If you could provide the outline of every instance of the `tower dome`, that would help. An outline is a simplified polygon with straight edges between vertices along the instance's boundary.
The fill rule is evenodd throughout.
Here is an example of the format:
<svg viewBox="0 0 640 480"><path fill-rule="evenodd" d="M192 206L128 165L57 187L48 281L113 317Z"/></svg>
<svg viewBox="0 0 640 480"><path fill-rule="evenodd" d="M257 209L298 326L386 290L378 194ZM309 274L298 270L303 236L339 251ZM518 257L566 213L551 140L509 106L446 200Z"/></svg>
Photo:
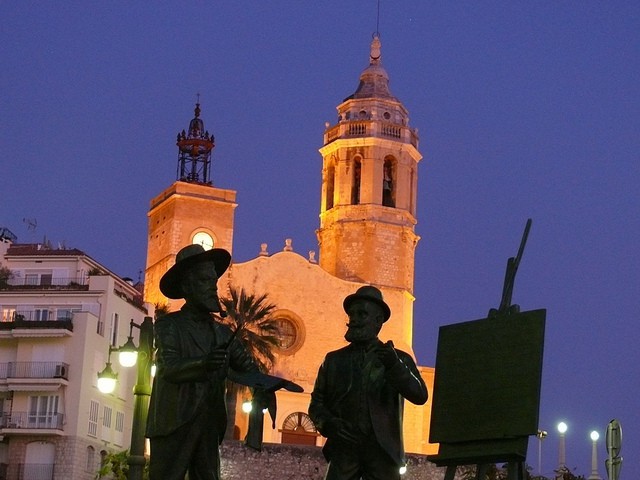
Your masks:
<svg viewBox="0 0 640 480"><path fill-rule="evenodd" d="M373 35L370 50L370 62L368 67L364 70L360 76L360 82L354 94L344 99L384 98L398 101L391 93L389 89L389 77L381 62L381 43L379 35L377 33Z"/></svg>

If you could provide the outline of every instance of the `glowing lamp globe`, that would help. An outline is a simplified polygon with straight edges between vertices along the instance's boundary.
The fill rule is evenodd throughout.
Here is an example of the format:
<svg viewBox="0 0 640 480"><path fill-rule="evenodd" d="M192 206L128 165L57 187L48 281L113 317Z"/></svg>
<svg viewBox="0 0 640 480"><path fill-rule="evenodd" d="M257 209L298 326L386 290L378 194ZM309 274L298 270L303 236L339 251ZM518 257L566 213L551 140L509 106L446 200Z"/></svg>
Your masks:
<svg viewBox="0 0 640 480"><path fill-rule="evenodd" d="M126 351L120 351L118 356L120 365L127 368L131 367L135 365L137 361L138 351L133 351L128 350Z"/></svg>
<svg viewBox="0 0 640 480"><path fill-rule="evenodd" d="M98 373L97 388L98 386L99 391L106 394L111 393L115 390L117 378L117 374L112 370L110 363L107 363L103 371Z"/></svg>

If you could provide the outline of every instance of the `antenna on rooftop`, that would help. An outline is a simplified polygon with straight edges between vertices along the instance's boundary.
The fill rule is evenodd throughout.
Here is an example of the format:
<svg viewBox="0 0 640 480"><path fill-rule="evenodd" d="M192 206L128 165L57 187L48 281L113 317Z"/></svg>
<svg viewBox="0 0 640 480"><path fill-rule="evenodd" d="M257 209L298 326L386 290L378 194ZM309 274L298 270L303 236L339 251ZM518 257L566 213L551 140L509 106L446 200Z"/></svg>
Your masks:
<svg viewBox="0 0 640 480"><path fill-rule="evenodd" d="M377 13L376 24L376 28L375 35L379 37L380 35L379 30L380 12L380 0L377 0Z"/></svg>
<svg viewBox="0 0 640 480"><path fill-rule="evenodd" d="M35 231L37 227L37 221L35 218L31 219L27 218L23 218L23 224L24 222L27 226L27 230L30 231Z"/></svg>

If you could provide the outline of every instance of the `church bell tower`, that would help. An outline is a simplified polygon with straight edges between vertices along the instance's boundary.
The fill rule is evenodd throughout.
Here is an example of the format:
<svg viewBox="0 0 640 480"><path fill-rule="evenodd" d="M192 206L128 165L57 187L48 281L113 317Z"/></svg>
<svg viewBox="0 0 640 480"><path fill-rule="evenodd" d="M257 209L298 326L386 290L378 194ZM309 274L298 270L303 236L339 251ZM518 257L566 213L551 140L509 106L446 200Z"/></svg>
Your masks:
<svg viewBox="0 0 640 480"><path fill-rule="evenodd" d="M205 130L203 121L200 117L200 104L196 102L195 113L187 131L183 130L177 134L178 159L177 172L177 181L152 200L148 214L148 243L144 297L145 301L157 305L171 305L170 301L162 295L159 289L160 278L175 262L175 256L180 249L191 243L201 244L206 250L215 247L232 251L234 220L234 213L236 205L236 191L214 187L211 178L211 156L214 145L214 136Z"/></svg>
<svg viewBox="0 0 640 480"><path fill-rule="evenodd" d="M338 122L334 125L328 124L324 134L324 145L320 150L323 160L320 227L317 231L320 266L332 275L347 280L400 289L413 293L415 248L419 239L415 232L418 163L422 157L418 150L418 131L409 127L408 113L403 104L389 91L389 78L381 62L381 44L379 35L375 34L371 43L369 66L362 72L357 90L338 106Z"/></svg>

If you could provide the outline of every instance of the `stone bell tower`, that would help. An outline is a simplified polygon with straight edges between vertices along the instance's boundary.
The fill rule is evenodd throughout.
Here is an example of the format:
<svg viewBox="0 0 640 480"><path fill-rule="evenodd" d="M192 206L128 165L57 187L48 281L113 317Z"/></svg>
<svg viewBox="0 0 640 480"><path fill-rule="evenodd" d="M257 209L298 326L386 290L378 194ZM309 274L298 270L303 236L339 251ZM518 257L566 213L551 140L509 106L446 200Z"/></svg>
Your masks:
<svg viewBox="0 0 640 480"><path fill-rule="evenodd" d="M200 104L196 103L195 114L188 127L188 131L183 130L177 134L178 157L177 181L152 200L148 214L148 243L144 297L146 302L158 305L171 305L170 301L160 293L159 286L160 277L175 263L175 256L180 249L191 243L201 244L207 249L215 247L232 251L236 191L214 187L211 178L211 156L214 145L214 136L205 130L203 121L200 117Z"/></svg>
<svg viewBox="0 0 640 480"><path fill-rule="evenodd" d="M338 106L338 122L334 125L327 125L324 135L324 146L319 150L323 158L320 227L317 231L320 266L329 273L342 279L401 289L413 293L415 248L419 238L415 233L418 162L423 158L418 150L417 130L409 128L408 112L403 105L389 90L389 78L381 63L381 45L379 36L375 34L371 44L369 66L362 72L357 90Z"/></svg>

